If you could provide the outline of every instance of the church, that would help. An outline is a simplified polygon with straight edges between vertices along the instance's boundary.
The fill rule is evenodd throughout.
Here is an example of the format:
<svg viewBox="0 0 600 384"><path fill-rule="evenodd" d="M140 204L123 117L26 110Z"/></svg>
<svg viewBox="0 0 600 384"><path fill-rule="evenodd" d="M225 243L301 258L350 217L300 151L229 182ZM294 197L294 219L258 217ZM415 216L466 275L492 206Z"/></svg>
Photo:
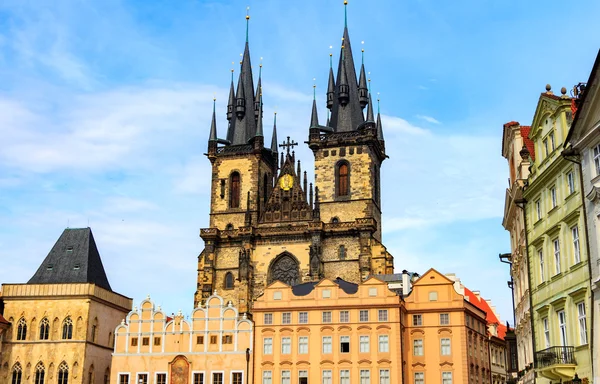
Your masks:
<svg viewBox="0 0 600 384"><path fill-rule="evenodd" d="M261 74L255 87L249 44L247 37L236 85L232 76L226 113L228 125L224 138L218 132L214 106L206 156L212 164L209 227L199 230L205 245L198 258L198 277L194 305L198 306L216 291L243 312L252 312L252 302L275 280L291 286L328 278L360 283L370 276L393 273L393 258L381 241L380 167L387 157L380 114L375 115L364 64L357 75L347 23L344 27L337 70L330 63L326 101L329 115L325 124L319 122L315 97L312 106L312 115L304 139L314 156L314 183L308 183L307 171L302 172L300 161L295 158L294 147L299 144L289 137L280 145L275 121L270 143L265 146Z"/></svg>

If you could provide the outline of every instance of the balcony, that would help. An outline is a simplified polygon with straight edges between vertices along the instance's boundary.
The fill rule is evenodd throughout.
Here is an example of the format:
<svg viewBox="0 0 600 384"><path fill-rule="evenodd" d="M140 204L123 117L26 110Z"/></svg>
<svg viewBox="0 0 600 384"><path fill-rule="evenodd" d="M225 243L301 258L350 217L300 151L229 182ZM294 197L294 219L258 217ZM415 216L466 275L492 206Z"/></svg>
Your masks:
<svg viewBox="0 0 600 384"><path fill-rule="evenodd" d="M574 348L573 346L554 346L541 351L536 352L535 356L536 364L536 371L542 376L552 380L563 380L572 378L576 369L576 362Z"/></svg>

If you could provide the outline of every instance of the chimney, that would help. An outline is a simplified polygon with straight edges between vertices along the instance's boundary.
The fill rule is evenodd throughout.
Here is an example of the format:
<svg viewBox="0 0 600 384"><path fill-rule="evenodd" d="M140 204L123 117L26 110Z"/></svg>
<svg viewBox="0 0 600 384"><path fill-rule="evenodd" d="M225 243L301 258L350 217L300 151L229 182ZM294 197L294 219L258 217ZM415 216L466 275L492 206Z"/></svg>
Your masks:
<svg viewBox="0 0 600 384"><path fill-rule="evenodd" d="M402 273L402 289L403 295L407 295L410 293L411 289L411 285L409 277L408 272L407 270L403 270Z"/></svg>

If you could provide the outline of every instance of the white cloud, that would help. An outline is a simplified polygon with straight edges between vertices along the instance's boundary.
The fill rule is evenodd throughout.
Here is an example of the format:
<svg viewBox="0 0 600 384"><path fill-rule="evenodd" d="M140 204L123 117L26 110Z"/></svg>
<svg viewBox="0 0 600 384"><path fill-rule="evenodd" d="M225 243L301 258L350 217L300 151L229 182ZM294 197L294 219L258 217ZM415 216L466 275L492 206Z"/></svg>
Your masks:
<svg viewBox="0 0 600 384"><path fill-rule="evenodd" d="M441 124L441 122L434 118L430 116L424 115L416 115L417 118L433 124Z"/></svg>

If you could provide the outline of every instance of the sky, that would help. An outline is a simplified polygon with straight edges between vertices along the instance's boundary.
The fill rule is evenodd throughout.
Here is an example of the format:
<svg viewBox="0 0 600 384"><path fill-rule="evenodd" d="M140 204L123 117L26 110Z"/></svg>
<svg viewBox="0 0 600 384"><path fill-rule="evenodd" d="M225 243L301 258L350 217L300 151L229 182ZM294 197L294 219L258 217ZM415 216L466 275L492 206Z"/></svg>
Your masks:
<svg viewBox="0 0 600 384"><path fill-rule="evenodd" d="M307 141L314 81L321 120L326 118L325 95L331 45L336 63L344 24L343 0L147 1L47 1L3 0L0 4L0 283L24 283L32 276L65 228L91 227L113 290L133 298L135 306L149 294L165 311L191 313L196 282L197 257L203 247L198 230L208 226L210 164L206 156L213 97L217 98L218 136L225 137L227 96L232 68L236 69L245 42L246 8L250 6L249 45L255 72L262 56L266 142L270 142L271 118L276 110L279 138L289 136L299 142ZM600 44L597 26L584 16L600 13L599 1L442 0L350 0L347 7L349 33L357 63L362 45L373 94L379 93L388 158L382 165L383 242L394 257L396 273L405 269L423 274L430 268L457 275L470 290L478 290L497 307L501 320L512 322L509 267L498 260L498 253L510 252L509 235L501 226L508 175L507 161L501 156L502 124L514 120L530 125L538 98L548 82L555 92L587 79ZM296 151L309 175L313 165L312 153L304 144Z"/></svg>

